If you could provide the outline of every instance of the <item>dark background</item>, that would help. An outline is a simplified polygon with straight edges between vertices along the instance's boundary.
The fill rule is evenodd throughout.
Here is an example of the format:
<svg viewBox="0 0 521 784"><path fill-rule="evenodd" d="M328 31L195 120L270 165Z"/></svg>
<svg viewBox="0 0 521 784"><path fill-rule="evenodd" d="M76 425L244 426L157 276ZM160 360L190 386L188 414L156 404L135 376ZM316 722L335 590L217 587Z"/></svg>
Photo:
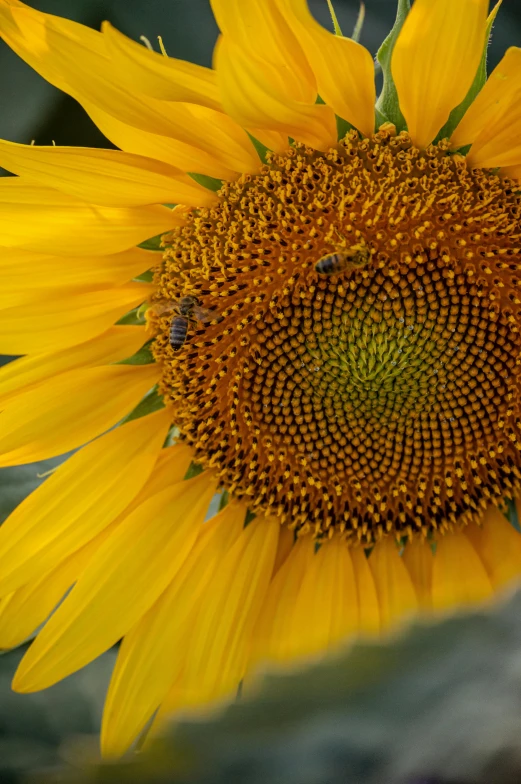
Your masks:
<svg viewBox="0 0 521 784"><path fill-rule="evenodd" d="M74 760L78 742L83 750L86 745L95 753L102 701L114 659L114 651L110 651L83 671L50 689L34 695L15 695L10 690L10 681L24 648L0 656L0 784L19 784L28 772ZM98 29L105 18L135 41L142 35L147 36L157 50L157 36L161 35L169 55L209 66L218 31L212 15L209 0L32 0L28 4L39 10L67 17ZM77 103L48 84L15 55L0 40L0 137L16 142L59 145L110 146ZM41 481L40 474L56 462L47 460L44 465L32 465L0 471L0 522L14 506ZM496 65L507 47L521 44L521 0L504 0L496 22L489 52L490 69ZM395 0L366 0L366 16L361 42L374 54L393 23L396 7ZM356 21L359 6L356 0L333 0L343 33L350 36ZM328 29L332 29L326 0L309 0L313 13Z"/></svg>

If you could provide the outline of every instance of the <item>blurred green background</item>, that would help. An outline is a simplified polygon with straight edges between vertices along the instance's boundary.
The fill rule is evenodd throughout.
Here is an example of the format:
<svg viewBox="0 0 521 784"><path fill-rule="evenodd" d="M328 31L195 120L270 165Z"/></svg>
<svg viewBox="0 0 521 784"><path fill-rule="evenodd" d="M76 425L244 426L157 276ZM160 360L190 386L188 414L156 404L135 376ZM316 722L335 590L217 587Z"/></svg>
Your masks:
<svg viewBox="0 0 521 784"><path fill-rule="evenodd" d="M0 784L15 784L41 768L53 769L58 763L78 763L77 748L96 753L95 735L98 731L103 699L115 655L112 650L88 668L45 692L27 697L10 692L10 680L23 650L0 654ZM209 0L33 0L28 4L39 10L67 17L97 29L105 18L127 35L136 40L144 34L157 49L157 36L161 35L169 55L209 66L218 31L211 12ZM49 85L0 42L0 138L23 143L94 146L110 146L76 102ZM392 703L386 702L390 722L377 724L365 717L364 772L333 765L335 773L323 779L320 772L331 769L327 766L313 770L303 765L295 782L314 784L341 781L347 784L359 784L363 781L388 784L376 762L381 749L391 742L396 743L397 732L391 732L393 721ZM0 523L22 498L43 480L38 476L57 462L47 461L43 464L0 470ZM495 28L489 52L490 68L496 64L507 47L521 44L521 0L504 0ZM392 25L396 6L394 0L366 0L366 17L360 41L374 54ZM432 743L427 743L431 769L437 771L435 777L425 776L418 762L419 777L398 766L397 780L406 784L431 784L481 781L480 775L467 764L466 772L456 765L457 779L435 766ZM358 15L358 3L353 0L335 0L334 4L343 32L348 36L353 29ZM231 782L253 781L251 770L243 760L243 776L233 759L229 770L223 762L221 773L213 780ZM337 749L335 745L335 714L332 707L328 718L310 736L324 738L325 748ZM309 0L313 13L323 24L331 28L326 0ZM485 784L521 781L521 764L511 778L493 775L494 766L486 768ZM279 782L275 769L284 769L274 756L273 768L267 767L259 781ZM521 707L517 688L512 691L503 685L505 694L513 701L508 709ZM399 728L402 733L411 732L415 723L413 709ZM486 631L475 632L473 650L479 652L480 642L488 637L490 630L485 623ZM413 640L408 655L413 662L415 652L421 652L421 645ZM126 781L128 774L118 770L107 780ZM128 780L148 781L148 773L129 775ZM491 757L503 753L499 742L489 748ZM492 687L488 684L479 693L484 702ZM521 679L521 664L518 657L515 661L517 676ZM409 687L393 683L394 694ZM360 715L344 719L359 726ZM281 783L289 784L290 776L287 768ZM497 708L498 716L505 717L505 705ZM447 695L452 689L450 679L444 685ZM454 679L461 683L463 665ZM432 684L442 683L431 671ZM359 750L364 745L355 732ZM295 752L301 755L307 741ZM455 756L466 746L463 740ZM482 723L490 720L485 710ZM250 768L253 762L259 758L250 755ZM485 743L483 731L477 736ZM379 656L387 661L386 651ZM446 640L447 651L453 645ZM351 759L357 758L351 747ZM173 780L168 775L160 781ZM440 721L439 713L431 718ZM378 714L377 703L372 712Z"/></svg>

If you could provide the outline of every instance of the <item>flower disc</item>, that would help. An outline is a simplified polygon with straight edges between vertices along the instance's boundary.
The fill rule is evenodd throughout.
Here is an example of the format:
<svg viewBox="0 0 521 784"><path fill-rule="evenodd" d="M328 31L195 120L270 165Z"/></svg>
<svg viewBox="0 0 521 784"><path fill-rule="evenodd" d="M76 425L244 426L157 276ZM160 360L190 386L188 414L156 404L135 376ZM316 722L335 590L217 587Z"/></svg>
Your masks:
<svg viewBox="0 0 521 784"><path fill-rule="evenodd" d="M171 313L152 308L151 321L157 331L153 352L163 368L161 391L175 404L176 422L203 465L217 468L224 486L235 496L248 500L252 510L278 514L289 527L319 536L337 533L369 543L391 530L399 535L448 528L474 518L489 502L511 494L520 477L518 387L519 365L520 193L490 170L468 170L463 156L449 154L445 142L419 151L407 135L386 127L369 140L353 132L326 154L297 145L284 155L271 155L260 173L223 186L218 206L191 212L186 225L166 237L167 250L157 276L159 301L178 302L183 296L196 298L186 321L186 342L175 352L169 343ZM325 274L319 260L336 253L337 274Z"/></svg>

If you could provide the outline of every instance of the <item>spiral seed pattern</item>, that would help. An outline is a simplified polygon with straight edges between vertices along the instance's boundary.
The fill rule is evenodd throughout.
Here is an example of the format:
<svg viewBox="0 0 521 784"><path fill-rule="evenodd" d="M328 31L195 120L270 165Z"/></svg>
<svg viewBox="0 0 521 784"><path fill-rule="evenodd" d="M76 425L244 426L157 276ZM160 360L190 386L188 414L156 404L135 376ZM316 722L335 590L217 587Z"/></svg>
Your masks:
<svg viewBox="0 0 521 784"><path fill-rule="evenodd" d="M209 318L191 325L185 346L175 355L168 343L169 317L151 315L156 360L162 365L162 394L173 404L176 423L203 465L217 469L228 492L249 502L251 509L277 515L290 528L319 537L336 535L369 544L388 532L410 536L449 529L479 517L484 506L518 490L521 474L519 389L521 304L521 196L510 182L489 171L469 170L463 155L450 155L444 141L419 152L406 135L386 126L370 140L352 132L335 148L324 154L296 144L286 155L272 155L260 173L223 185L218 206L189 213L186 226L170 233L156 279L158 300L196 296ZM315 265L322 256L367 248L367 261L326 276L316 272Z"/></svg>

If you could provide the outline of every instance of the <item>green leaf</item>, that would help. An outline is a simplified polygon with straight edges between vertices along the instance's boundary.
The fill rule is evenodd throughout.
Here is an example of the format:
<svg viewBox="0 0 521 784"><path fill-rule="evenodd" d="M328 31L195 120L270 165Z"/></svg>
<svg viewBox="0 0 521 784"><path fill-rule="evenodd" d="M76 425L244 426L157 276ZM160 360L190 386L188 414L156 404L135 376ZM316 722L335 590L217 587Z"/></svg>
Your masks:
<svg viewBox="0 0 521 784"><path fill-rule="evenodd" d="M154 273L155 272L151 269L142 273L134 278L133 280L140 282L144 282L148 283L153 282Z"/></svg>
<svg viewBox="0 0 521 784"><path fill-rule="evenodd" d="M150 414L165 407L163 396L159 393L157 385L152 390L151 389L127 417L123 420L122 424Z"/></svg>
<svg viewBox="0 0 521 784"><path fill-rule="evenodd" d="M162 238L162 234L153 237L144 241L137 246L146 250L153 250L155 251L162 250L161 242Z"/></svg>
<svg viewBox="0 0 521 784"><path fill-rule="evenodd" d="M450 137L461 120L469 107L483 87L487 79L487 52L490 41L493 26L500 4L498 3L489 15L485 38L485 44L478 69L472 84L464 100L456 107L452 110L446 123L436 136L435 143L442 139Z"/></svg>
<svg viewBox="0 0 521 784"><path fill-rule="evenodd" d="M184 479L187 480L195 477L202 473L204 469L201 465L195 462L192 462L189 467L185 475Z"/></svg>
<svg viewBox="0 0 521 784"><path fill-rule="evenodd" d="M247 133L258 154L258 155L262 163L266 163L266 156L270 149L248 132Z"/></svg>
<svg viewBox="0 0 521 784"><path fill-rule="evenodd" d="M141 303L141 305L137 306L130 311L119 319L116 323L118 325L138 325L142 326L145 322L143 311L143 307Z"/></svg>
<svg viewBox="0 0 521 784"><path fill-rule="evenodd" d="M398 132L406 128L405 120L400 109L398 96L391 70L391 60L393 49L406 17L410 10L410 0L398 0L397 16L393 27L377 52L377 60L382 69L383 77L383 87L376 104L376 108L386 120L394 124Z"/></svg>
<svg viewBox="0 0 521 784"><path fill-rule="evenodd" d="M144 365L156 362L151 349L154 341L152 338L140 348L135 354L130 357L120 361L114 364L135 365Z"/></svg>
<svg viewBox="0 0 521 784"><path fill-rule="evenodd" d="M344 119L335 114L337 129L337 138L339 141L345 137L349 131L354 129L354 126Z"/></svg>
<svg viewBox="0 0 521 784"><path fill-rule="evenodd" d="M217 191L221 188L223 184L222 180L205 175L200 174L196 173L188 172L188 175L195 181L202 186L212 191Z"/></svg>
<svg viewBox="0 0 521 784"><path fill-rule="evenodd" d="M511 524L517 531L521 533L521 527L517 511L516 505L514 499L506 499L507 509L507 518Z"/></svg>
<svg viewBox="0 0 521 784"><path fill-rule="evenodd" d="M228 491L224 490L221 495L219 504L219 508L218 512L225 508L226 504L227 506L229 502L229 495Z"/></svg>
<svg viewBox="0 0 521 784"><path fill-rule="evenodd" d="M519 746L521 702L521 593L487 608L415 624L381 642L358 643L311 667L300 666L265 677L264 683L218 714L178 722L164 738L153 741L148 749L128 760L102 765L95 759L82 771L77 769L58 779L62 782L177 784L266 784L442 784L510 784L521 781Z"/></svg>

